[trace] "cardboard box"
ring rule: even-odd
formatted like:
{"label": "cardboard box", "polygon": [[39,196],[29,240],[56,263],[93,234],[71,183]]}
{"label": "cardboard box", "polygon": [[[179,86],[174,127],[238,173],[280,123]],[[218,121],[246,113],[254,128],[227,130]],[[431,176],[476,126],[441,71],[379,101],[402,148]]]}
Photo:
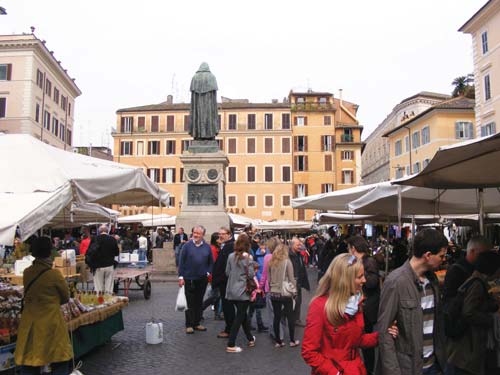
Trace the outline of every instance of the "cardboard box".
{"label": "cardboard box", "polygon": [[76,275],[76,266],[71,266],[67,267],[55,267],[53,268],[59,270],[62,274],[64,276]]}
{"label": "cardboard box", "polygon": [[54,266],[57,267],[64,267],[71,266],[71,262],[69,258],[57,257],[55,257],[54,260]]}
{"label": "cardboard box", "polygon": [[120,253],[119,258],[119,262],[130,262],[130,253]]}

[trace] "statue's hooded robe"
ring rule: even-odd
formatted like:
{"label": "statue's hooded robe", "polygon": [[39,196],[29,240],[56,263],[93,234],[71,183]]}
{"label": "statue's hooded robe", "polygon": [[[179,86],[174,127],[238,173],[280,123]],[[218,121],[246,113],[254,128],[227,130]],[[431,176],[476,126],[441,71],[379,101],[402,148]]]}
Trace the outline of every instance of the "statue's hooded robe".
{"label": "statue's hooded robe", "polygon": [[202,63],[192,80],[190,88],[191,94],[191,106],[190,115],[189,134],[195,139],[214,139],[219,130],[218,123],[217,98],[217,84],[215,76],[211,73],[207,63]]}

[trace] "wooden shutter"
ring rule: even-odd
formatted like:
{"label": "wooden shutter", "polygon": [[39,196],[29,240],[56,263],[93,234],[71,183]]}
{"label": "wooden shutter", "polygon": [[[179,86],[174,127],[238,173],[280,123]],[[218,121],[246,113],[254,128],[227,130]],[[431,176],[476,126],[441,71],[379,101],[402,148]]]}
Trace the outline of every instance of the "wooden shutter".
{"label": "wooden shutter", "polygon": [[331,171],[333,170],[332,165],[332,155],[325,155],[325,171]]}
{"label": "wooden shutter", "polygon": [[298,156],[294,156],[293,161],[293,170],[296,171],[297,171],[298,161]]}
{"label": "wooden shutter", "polygon": [[175,207],[175,197],[170,197],[169,202],[169,206],[171,207]]}
{"label": "wooden shutter", "polygon": [[321,151],[325,151],[325,136],[321,136]]}
{"label": "wooden shutter", "polygon": [[325,184],[321,184],[321,192],[322,194],[325,193]]}
{"label": "wooden shutter", "polygon": [[304,156],[304,171],[308,171],[308,156]]}
{"label": "wooden shutter", "polygon": [[150,179],[151,175],[151,170],[149,168],[145,171],[147,172],[147,177],[149,177]]}
{"label": "wooden shutter", "polygon": [[167,118],[167,126],[166,131],[169,132],[174,132],[174,116],[172,115],[168,115]]}
{"label": "wooden shutter", "polygon": [[282,153],[290,153],[290,138],[282,138]]}
{"label": "wooden shutter", "polygon": [[265,138],[265,153],[272,153],[273,151],[273,139],[271,138]]}
{"label": "wooden shutter", "polygon": [[228,153],[233,154],[237,153],[236,152],[236,139],[232,138],[228,140]]}
{"label": "wooden shutter", "polygon": [[305,210],[303,209],[298,209],[298,220],[300,221],[304,221],[305,219]]}
{"label": "wooden shutter", "polygon": [[247,199],[247,206],[252,207],[256,206],[255,205],[255,196],[248,196]]}
{"label": "wooden shutter", "polygon": [[294,126],[297,126],[298,122],[297,116],[294,116]]}
{"label": "wooden shutter", "polygon": [[286,207],[286,206],[290,206],[290,196],[288,195],[286,195],[282,197],[282,205]]}
{"label": "wooden shutter", "polygon": [[159,117],[157,116],[152,116],[151,119],[151,132],[158,132],[159,130]]}
{"label": "wooden shutter", "polygon": [[188,132],[189,131],[190,123],[190,117],[189,115],[185,115],[184,118],[184,131]]}
{"label": "wooden shutter", "polygon": [[6,73],[7,77],[6,77],[8,81],[10,81],[12,76],[12,64],[7,64],[7,71]]}
{"label": "wooden shutter", "polygon": [[308,196],[308,184],[306,184],[304,185],[305,189],[304,190],[305,196]]}
{"label": "wooden shutter", "polygon": [[121,121],[120,128],[121,133],[124,133],[125,125],[125,118],[123,117],[121,117]]}
{"label": "wooden shutter", "polygon": [[123,155],[124,149],[124,142],[120,142],[120,155]]}
{"label": "wooden shutter", "polygon": [[294,152],[297,152],[298,150],[298,136],[294,136],[293,139],[293,148]]}
{"label": "wooden shutter", "polygon": [[176,170],[174,167],[172,170],[172,182],[175,183],[176,181]]}
{"label": "wooden shutter", "polygon": [[162,172],[161,181],[162,183],[166,183],[166,168],[162,168]]}
{"label": "wooden shutter", "polygon": [[306,152],[308,151],[308,136],[303,136],[304,138],[304,147],[303,151]]}
{"label": "wooden shutter", "polygon": [[307,116],[304,116],[304,126],[307,126]]}
{"label": "wooden shutter", "polygon": [[184,182],[185,181],[184,176],[184,168],[181,167],[180,170],[180,174],[179,172],[180,178],[180,182]]}

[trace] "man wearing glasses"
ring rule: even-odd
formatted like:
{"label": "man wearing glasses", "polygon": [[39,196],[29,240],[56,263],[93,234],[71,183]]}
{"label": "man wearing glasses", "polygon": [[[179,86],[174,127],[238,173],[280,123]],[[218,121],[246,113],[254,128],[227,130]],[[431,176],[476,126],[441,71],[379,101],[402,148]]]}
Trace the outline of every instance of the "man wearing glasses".
{"label": "man wearing glasses", "polygon": [[227,277],[225,272],[228,258],[230,254],[234,251],[234,241],[230,229],[226,227],[221,227],[219,230],[219,237],[221,244],[221,249],[214,265],[214,269],[212,283],[212,288],[219,288],[221,298],[225,324],[225,329],[216,336],[219,338],[228,338],[235,316],[235,312],[233,304],[225,298],[227,285]]}

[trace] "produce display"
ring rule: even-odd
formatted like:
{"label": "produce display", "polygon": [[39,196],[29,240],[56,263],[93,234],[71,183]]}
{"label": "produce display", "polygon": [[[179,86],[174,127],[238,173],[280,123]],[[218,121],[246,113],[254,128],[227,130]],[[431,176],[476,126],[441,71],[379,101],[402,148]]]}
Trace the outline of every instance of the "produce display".
{"label": "produce display", "polygon": [[8,344],[14,341],[17,334],[17,330],[19,323],[21,312],[22,291],[22,287],[13,286],[7,283],[0,282],[0,345]]}

